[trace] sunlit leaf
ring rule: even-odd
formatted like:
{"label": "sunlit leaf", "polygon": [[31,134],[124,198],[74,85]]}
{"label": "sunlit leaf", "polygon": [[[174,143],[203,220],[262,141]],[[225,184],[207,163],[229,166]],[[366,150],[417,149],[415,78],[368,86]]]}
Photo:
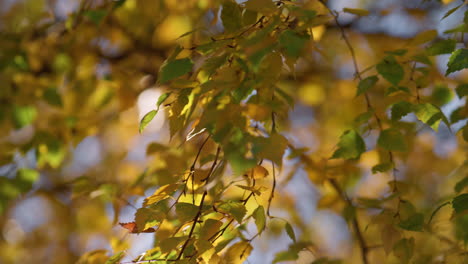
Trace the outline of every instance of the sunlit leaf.
{"label": "sunlit leaf", "polygon": [[22,168],[17,171],[17,174],[15,179],[14,182],[17,188],[23,192],[29,191],[32,187],[35,182],[39,179],[39,172],[35,170],[26,168]]}
{"label": "sunlit leaf", "polygon": [[33,106],[15,106],[13,109],[13,120],[16,128],[21,128],[30,124],[36,120],[38,114],[36,108]]}
{"label": "sunlit leaf", "polygon": [[365,16],[369,15],[369,11],[364,9],[348,8],[343,8],[343,12],[352,14],[360,16]]}
{"label": "sunlit leaf", "polygon": [[365,143],[361,137],[356,131],[352,130],[347,130],[340,136],[340,140],[338,144],[338,148],[333,154],[331,158],[333,159],[337,158],[352,159],[359,159],[360,155],[366,150]]}
{"label": "sunlit leaf", "polygon": [[104,264],[116,264],[120,262],[123,258],[125,256],[125,252],[123,251],[122,251],[118,253],[109,258]]}
{"label": "sunlit leaf", "polygon": [[439,125],[440,121],[442,121],[449,127],[451,126],[450,125],[447,119],[440,109],[436,106],[432,104],[428,103],[423,103],[425,104],[419,104],[415,106],[415,113],[418,119],[429,126],[436,131],[438,130]]}
{"label": "sunlit leaf", "polygon": [[455,50],[456,42],[455,40],[451,39],[447,39],[445,40],[441,40],[434,43],[427,48],[426,51],[428,55],[433,56],[443,54],[451,53]]}
{"label": "sunlit leaf", "polygon": [[247,176],[251,177],[254,179],[262,179],[268,176],[269,174],[268,170],[266,170],[266,168],[260,165],[258,165],[253,168],[247,173]]}
{"label": "sunlit leaf", "polygon": [[299,255],[297,251],[294,251],[290,250],[286,251],[278,252],[275,256],[273,263],[276,263],[286,261],[294,261],[298,259],[299,257]]}
{"label": "sunlit leaf", "polygon": [[252,215],[255,220],[255,225],[256,223],[258,233],[262,233],[265,227],[266,220],[265,216],[265,212],[263,206],[259,205],[255,210]]}
{"label": "sunlit leaf", "polygon": [[176,191],[179,186],[178,184],[169,184],[162,186],[156,190],[154,194],[150,196],[145,199],[143,205],[146,206],[156,203],[169,197],[174,192]]}
{"label": "sunlit leaf", "polygon": [[139,132],[142,133],[143,131],[154,118],[158,112],[158,110],[151,110],[151,111],[145,114],[140,122],[139,128]]}
{"label": "sunlit leaf", "polygon": [[223,259],[225,262],[223,263],[238,264],[243,264],[250,254],[253,248],[251,244],[247,241],[241,241],[234,244],[230,247],[229,247],[224,255]]}

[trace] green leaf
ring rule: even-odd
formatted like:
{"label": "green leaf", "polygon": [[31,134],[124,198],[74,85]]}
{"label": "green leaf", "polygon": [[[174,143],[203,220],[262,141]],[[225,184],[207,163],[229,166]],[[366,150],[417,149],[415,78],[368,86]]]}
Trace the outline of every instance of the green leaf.
{"label": "green leaf", "polygon": [[414,253],[414,247],[415,243],[414,238],[411,237],[410,239],[404,238],[398,241],[393,248],[393,254],[400,259],[400,263],[403,264],[408,264],[412,257]]}
{"label": "green leaf", "polygon": [[312,262],[311,264],[342,264],[341,260],[329,260],[328,258],[324,257],[322,258],[320,258]]}
{"label": "green leaf", "polygon": [[384,163],[381,163],[374,166],[373,166],[371,170],[373,174],[377,173],[378,172],[385,172],[391,170],[393,168],[393,164],[388,162]]}
{"label": "green leaf", "polygon": [[468,176],[467,176],[458,182],[456,184],[454,188],[455,192],[459,193],[460,192],[465,189],[468,185]]}
{"label": "green leaf", "polygon": [[465,111],[464,106],[462,106],[453,111],[450,115],[450,121],[452,124],[457,123],[457,122],[465,119],[468,118],[468,117],[465,113]]}
{"label": "green leaf", "polygon": [[378,77],[374,75],[372,76],[370,76],[360,81],[358,85],[358,88],[356,96],[358,96],[366,92],[376,84],[378,80]]}
{"label": "green leaf", "polygon": [[364,9],[348,8],[343,8],[343,12],[352,14],[360,16],[365,16],[369,15],[369,11]]}
{"label": "green leaf", "polygon": [[158,112],[158,110],[152,110],[146,114],[145,115],[140,122],[139,129],[139,133],[142,133],[143,131],[153,119],[156,115]]}
{"label": "green leaf", "polygon": [[15,187],[21,191],[22,192],[26,192],[30,190],[35,182],[39,179],[39,172],[35,170],[26,168],[22,168],[17,171],[17,174],[15,180],[14,178]]}
{"label": "green leaf", "polygon": [[394,128],[391,128],[384,130],[381,132],[377,142],[379,146],[389,151],[400,151],[404,152],[407,151],[407,147],[403,136],[399,130]]}
{"label": "green leaf", "polygon": [[426,53],[431,56],[439,55],[442,54],[446,54],[450,53],[454,51],[456,46],[456,41],[452,39],[448,39],[444,40],[441,40],[434,43],[426,49]]}
{"label": "green leaf", "polygon": [[167,92],[162,94],[158,97],[157,103],[156,105],[158,111],[160,107],[172,93],[173,92]]}
{"label": "green leaf", "polygon": [[84,12],[84,16],[85,16],[97,25],[98,25],[107,14],[108,13],[106,9],[105,11],[104,9],[102,10],[88,10]]}
{"label": "green leaf", "polygon": [[340,141],[338,144],[338,148],[332,155],[331,159],[341,158],[348,159],[359,159],[360,155],[366,150],[365,144],[363,140],[359,134],[354,130],[346,130],[340,137]]}
{"label": "green leaf", "polygon": [[285,229],[287,234],[291,239],[292,241],[296,242],[296,238],[294,230],[290,224],[291,223],[287,222],[285,224]]}
{"label": "green leaf", "polygon": [[233,32],[241,28],[242,26],[242,11],[239,5],[235,2],[231,0],[225,0],[222,5],[221,18],[225,31],[229,33]]}
{"label": "green leaf", "polygon": [[388,56],[384,58],[385,59],[378,64],[377,64],[376,68],[379,74],[385,79],[391,83],[396,86],[403,78],[404,74],[404,71],[401,65],[397,62],[393,56]]}
{"label": "green leaf", "polygon": [[446,76],[447,76],[451,73],[458,71],[459,71],[468,67],[468,49],[458,49],[452,53],[447,64],[447,69],[445,75]]}
{"label": "green leaf", "polygon": [[116,264],[120,262],[123,258],[125,256],[125,252],[123,251],[122,251],[118,253],[109,258],[105,263],[106,264]]}
{"label": "green leaf", "polygon": [[391,109],[391,119],[392,121],[396,121],[400,120],[403,116],[405,116],[410,113],[411,113],[413,109],[413,105],[410,103],[405,101],[401,101],[394,104]]}
{"label": "green leaf", "polygon": [[183,223],[184,223],[191,220],[195,217],[199,210],[199,207],[193,204],[189,203],[184,203],[180,202],[176,204],[176,212],[178,219],[179,220]]}
{"label": "green leaf", "polygon": [[385,96],[388,96],[396,94],[400,92],[408,94],[410,94],[410,90],[406,87],[402,86],[392,86],[388,88],[385,93]]}
{"label": "green leaf", "polygon": [[171,80],[184,75],[192,70],[194,64],[193,63],[189,58],[185,58],[181,59],[178,59],[164,62],[159,71],[158,78],[159,82],[162,84],[166,83]]}
{"label": "green leaf", "polygon": [[303,51],[305,45],[309,39],[309,36],[300,34],[294,31],[290,30],[286,30],[280,35],[279,39],[279,43],[285,50],[286,55],[295,58],[302,54],[302,49]]}
{"label": "green leaf", "polygon": [[64,106],[63,105],[62,100],[60,96],[55,88],[49,88],[45,90],[43,96],[44,100],[49,104],[53,106],[60,107]]}
{"label": "green leaf", "polygon": [[286,251],[278,252],[275,256],[273,263],[283,262],[288,261],[294,261],[298,259],[299,258],[298,251],[294,251],[288,250]]}
{"label": "green leaf", "polygon": [[442,20],[449,16],[456,11],[462,6],[464,5],[462,4],[459,5],[451,9],[447,12],[446,13],[441,19]]}
{"label": "green leaf", "polygon": [[252,215],[255,220],[255,223],[257,227],[258,233],[262,233],[265,227],[266,221],[264,207],[260,205],[255,210]]}
{"label": "green leaf", "polygon": [[210,76],[215,73],[217,69],[221,67],[226,61],[228,56],[228,54],[226,54],[219,56],[215,56],[207,59],[204,63],[201,68],[205,73],[206,71],[207,76]]}
{"label": "green leaf", "polygon": [[436,85],[436,86],[433,90],[433,92],[431,96],[431,102],[440,107],[448,103],[452,100],[453,96],[451,89],[444,85]]}
{"label": "green leaf", "polygon": [[466,210],[468,210],[468,193],[464,193],[455,197],[452,201],[452,206],[456,213],[460,213]]}
{"label": "green leaf", "polygon": [[406,54],[409,51],[406,49],[396,49],[398,50],[385,51],[385,54],[398,56],[402,56]]}
{"label": "green leaf", "polygon": [[357,125],[359,125],[369,121],[369,120],[373,115],[374,114],[373,110],[369,110],[365,112],[360,114],[355,118],[353,122]]}
{"label": "green leaf", "polygon": [[456,92],[458,97],[461,98],[468,95],[468,84],[461,84],[456,87]]}
{"label": "green leaf", "polygon": [[245,205],[240,202],[232,201],[228,201],[221,204],[221,205],[217,207],[218,211],[232,215],[234,218],[238,223],[242,223],[242,219],[243,219],[247,211],[246,210]]}
{"label": "green leaf", "polygon": [[468,243],[468,214],[460,214],[455,216],[455,228],[454,232],[455,236],[458,240],[463,241],[466,246]]}
{"label": "green leaf", "polygon": [[417,213],[410,216],[410,217],[400,222],[398,225],[400,228],[411,231],[422,231],[424,223],[424,215],[420,213]]}
{"label": "green leaf", "polygon": [[419,104],[414,107],[417,118],[424,123],[430,126],[433,130],[437,131],[441,120],[449,127],[450,127],[450,125],[447,119],[440,109],[436,106],[432,104],[428,103],[423,103],[425,104]]}
{"label": "green leaf", "polygon": [[36,120],[37,116],[37,111],[35,107],[33,106],[14,106],[13,111],[13,121],[16,128],[21,128],[26,126],[32,123]]}

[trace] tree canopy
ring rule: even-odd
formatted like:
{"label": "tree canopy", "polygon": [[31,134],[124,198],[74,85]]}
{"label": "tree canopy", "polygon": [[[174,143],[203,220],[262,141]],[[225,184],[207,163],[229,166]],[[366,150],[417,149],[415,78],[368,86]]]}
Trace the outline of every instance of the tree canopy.
{"label": "tree canopy", "polygon": [[0,263],[212,263],[334,263],[466,263],[468,259],[468,100],[468,42],[463,35],[468,31],[468,11],[465,1],[397,0],[382,1],[290,0],[98,0],[20,0],[0,2],[0,248]]}

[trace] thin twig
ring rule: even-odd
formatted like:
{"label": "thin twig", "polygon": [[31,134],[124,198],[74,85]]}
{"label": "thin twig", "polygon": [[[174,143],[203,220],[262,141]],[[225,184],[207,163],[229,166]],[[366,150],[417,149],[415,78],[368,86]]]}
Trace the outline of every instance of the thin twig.
{"label": "thin twig", "polygon": [[[356,216],[353,216],[352,221],[352,225],[354,230],[360,247],[362,258],[364,264],[368,264],[369,263],[367,255],[368,255],[369,247],[367,246]],[[327,180],[331,183],[331,184],[335,190],[346,203],[346,204],[351,207],[355,207],[354,206],[352,202],[336,181],[336,180],[331,178]]]}
{"label": "thin twig", "polygon": [[207,192],[206,190],[203,194],[199,207],[199,209],[195,217],[194,217],[192,226],[186,241],[185,241],[177,258],[176,259],[176,260],[180,260],[184,252],[184,251],[192,237],[194,230],[199,218],[200,218],[202,212],[203,206],[204,201],[207,194]]}
{"label": "thin twig", "polygon": [[271,192],[270,196],[268,200],[267,213],[268,216],[271,217],[270,210],[272,199],[273,201],[276,185],[276,179],[275,166],[273,161],[271,162],[272,166],[272,173],[273,183]]}
{"label": "thin twig", "polygon": [[211,175],[212,175],[217,164],[221,148],[218,145],[214,161],[207,175],[204,179],[200,180],[203,182],[206,181],[205,185],[206,184],[208,184]]}

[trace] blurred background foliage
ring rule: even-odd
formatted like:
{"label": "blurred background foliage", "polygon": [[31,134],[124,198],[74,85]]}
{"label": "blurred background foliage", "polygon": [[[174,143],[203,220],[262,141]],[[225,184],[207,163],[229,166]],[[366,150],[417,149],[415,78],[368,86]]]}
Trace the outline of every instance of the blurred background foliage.
{"label": "blurred background foliage", "polygon": [[[230,263],[243,262],[230,255],[241,252],[242,243],[252,244],[253,250],[247,260],[251,263],[287,262],[308,263],[363,263],[363,253],[370,263],[466,263],[468,235],[467,193],[468,179],[467,146],[467,84],[466,61],[446,69],[453,50],[466,51],[466,7],[463,1],[342,0],[316,1],[246,1],[197,0],[174,1],[170,0],[3,0],[0,6],[0,263],[108,263],[130,262],[149,249],[147,256],[155,256],[155,250],[175,251],[182,241],[158,243],[175,231],[182,213],[164,215],[171,221],[156,233],[131,234],[117,223],[135,221],[135,212],[141,212],[143,199],[167,184],[181,183],[196,162],[195,175],[210,175],[209,165],[218,160],[217,147],[222,146],[222,153],[208,197],[213,202],[221,191],[226,202],[243,196],[246,214],[256,219],[240,220],[226,250],[217,253]],[[228,188],[230,183],[244,180],[248,186],[252,181],[239,175],[248,170],[258,185],[256,200],[245,200],[245,193],[254,187]],[[193,89],[200,88],[201,94],[218,89],[234,90],[239,86],[248,90],[230,95],[199,97],[193,107]],[[153,120],[139,134],[140,122],[156,105],[159,97],[170,91]],[[277,179],[276,192],[271,204],[271,217],[266,219],[266,231],[259,235],[265,213],[257,208],[269,208],[272,174]],[[184,72],[184,63],[170,70],[171,57],[179,59],[190,58],[190,67]],[[184,196],[178,202],[200,204],[201,193]],[[279,25],[282,34],[275,35],[262,29]],[[224,134],[218,128],[223,125],[238,132]],[[153,219],[137,220],[150,227]],[[199,188],[203,185],[199,178],[191,181]],[[359,81],[375,74],[380,78]],[[234,219],[239,218],[235,211],[228,209]],[[352,58],[349,43],[356,55]],[[355,61],[361,72],[356,74]]]}

